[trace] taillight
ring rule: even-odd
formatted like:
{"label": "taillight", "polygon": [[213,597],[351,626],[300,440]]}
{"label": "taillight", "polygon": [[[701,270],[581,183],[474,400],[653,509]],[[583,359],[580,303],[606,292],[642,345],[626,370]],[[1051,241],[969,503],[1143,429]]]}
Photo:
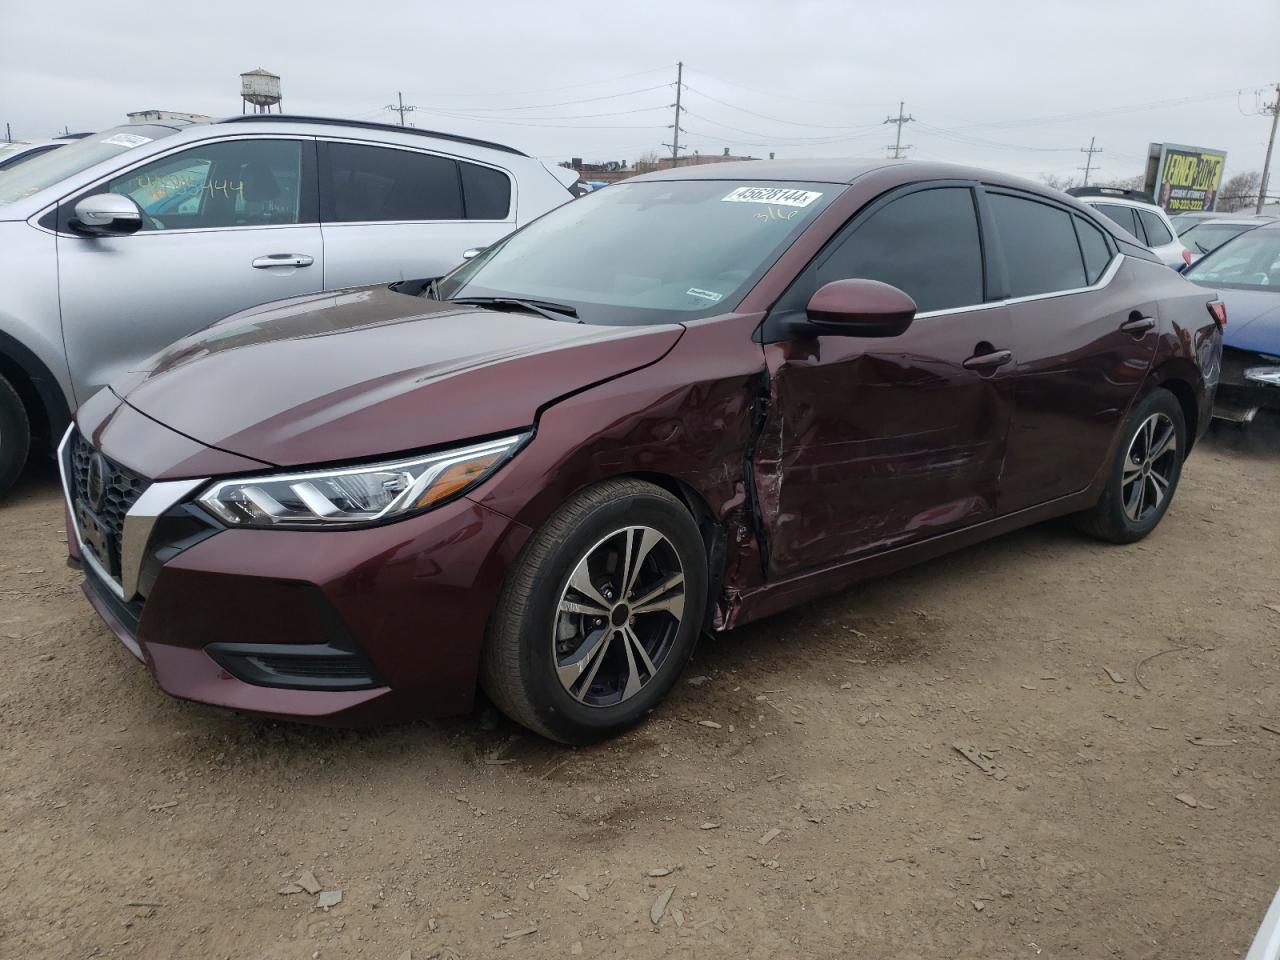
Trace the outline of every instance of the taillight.
{"label": "taillight", "polygon": [[1228,322],[1227,312],[1225,304],[1221,301],[1213,301],[1208,303],[1208,310],[1220,328],[1225,328]]}
{"label": "taillight", "polygon": [[1189,266],[1192,262],[1192,254],[1187,248],[1183,248],[1182,252],[1182,256],[1184,263]]}

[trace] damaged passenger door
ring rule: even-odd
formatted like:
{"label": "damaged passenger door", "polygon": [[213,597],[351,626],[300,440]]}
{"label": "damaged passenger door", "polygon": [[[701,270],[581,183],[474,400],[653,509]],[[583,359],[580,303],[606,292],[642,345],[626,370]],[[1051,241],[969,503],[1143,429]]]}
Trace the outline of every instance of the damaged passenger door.
{"label": "damaged passenger door", "polygon": [[[1009,309],[988,300],[977,195],[972,185],[950,181],[912,185],[880,198],[845,225],[802,272],[770,314],[762,329],[769,384],[759,435],[752,455],[755,492],[766,539],[769,578],[782,578],[887,549],[994,517],[1012,405],[1012,347]],[[815,292],[834,280],[875,279],[907,293],[918,306],[914,322],[899,336],[869,336],[853,327],[839,334],[812,321],[809,306]]]}

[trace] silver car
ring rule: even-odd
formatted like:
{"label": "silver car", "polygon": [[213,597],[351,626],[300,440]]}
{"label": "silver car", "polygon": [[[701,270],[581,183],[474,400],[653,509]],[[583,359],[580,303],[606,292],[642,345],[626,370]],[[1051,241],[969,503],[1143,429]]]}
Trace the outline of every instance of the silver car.
{"label": "silver car", "polygon": [[0,493],[12,485],[31,449],[48,448],[69,421],[69,412],[141,359],[224,316],[259,303],[355,285],[440,276],[463,260],[465,251],[487,245],[571,198],[575,172],[545,165],[513,148],[472,138],[345,120],[249,115],[218,121],[165,118],[117,127],[69,144],[0,176],[0,436]]}

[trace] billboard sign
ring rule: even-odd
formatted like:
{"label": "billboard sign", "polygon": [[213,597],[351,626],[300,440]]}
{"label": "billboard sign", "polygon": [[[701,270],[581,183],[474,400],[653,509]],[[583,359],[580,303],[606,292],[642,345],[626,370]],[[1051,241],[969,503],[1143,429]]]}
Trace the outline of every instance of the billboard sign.
{"label": "billboard sign", "polygon": [[1149,159],[1145,187],[1160,206],[1171,213],[1214,210],[1222,183],[1226,157],[1226,151],[1216,149],[1164,143],[1151,143],[1149,150]]}

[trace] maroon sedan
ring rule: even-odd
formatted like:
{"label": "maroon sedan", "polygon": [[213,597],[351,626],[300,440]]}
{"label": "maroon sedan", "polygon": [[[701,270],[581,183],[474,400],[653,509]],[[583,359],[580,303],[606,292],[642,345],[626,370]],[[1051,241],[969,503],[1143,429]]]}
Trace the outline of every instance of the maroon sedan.
{"label": "maroon sedan", "polygon": [[1085,531],[1120,544],[1146,536],[1169,508],[1184,457],[1209,422],[1226,315],[1212,293],[1182,280],[1087,207],[1030,183],[980,170],[932,164],[830,161],[707,165],[630,179],[555,210],[438,280],[353,289],[282,301],[241,313],[173,346],[87,403],[61,447],[72,557],[82,561],[89,601],[171,695],[255,713],[343,724],[469,710],[478,685],[513,719],[553,739],[581,742],[636,722],[670,690],[703,630],[726,630],[862,580],[1052,516],[1074,514]]}

